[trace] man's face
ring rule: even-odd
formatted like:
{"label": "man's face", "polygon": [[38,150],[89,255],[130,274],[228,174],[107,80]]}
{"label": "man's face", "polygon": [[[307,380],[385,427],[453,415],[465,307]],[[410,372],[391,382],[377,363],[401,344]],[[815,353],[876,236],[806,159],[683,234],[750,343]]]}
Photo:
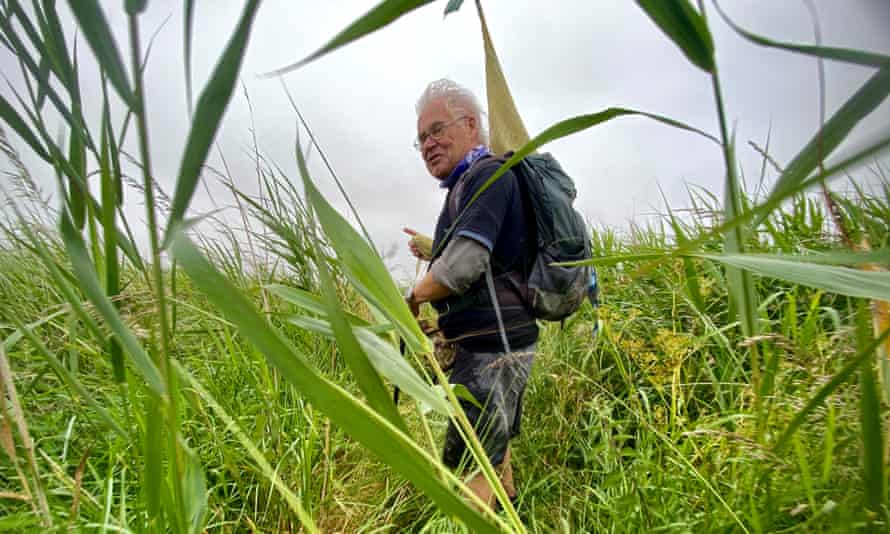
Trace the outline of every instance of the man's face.
{"label": "man's face", "polygon": [[[425,139],[419,148],[427,169],[431,175],[441,180],[447,178],[452,171],[466,154],[475,146],[478,133],[475,119],[468,116],[459,119],[462,115],[453,116],[448,110],[443,99],[437,99],[430,102],[419,115],[417,124],[418,136],[425,135]],[[440,135],[430,135],[436,133]]]}

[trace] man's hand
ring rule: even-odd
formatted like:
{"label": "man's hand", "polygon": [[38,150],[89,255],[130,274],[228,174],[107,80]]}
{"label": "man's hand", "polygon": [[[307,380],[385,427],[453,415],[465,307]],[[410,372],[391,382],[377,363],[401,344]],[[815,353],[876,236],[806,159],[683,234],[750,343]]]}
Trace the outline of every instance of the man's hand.
{"label": "man's hand", "polygon": [[403,230],[407,235],[411,236],[409,243],[409,248],[412,254],[417,258],[426,261],[430,261],[432,254],[432,241],[429,237],[419,233],[415,230],[404,226]]}
{"label": "man's hand", "polygon": [[418,317],[420,305],[425,302],[433,302],[445,298],[452,294],[450,289],[446,286],[436,281],[432,274],[428,272],[414,287],[405,299],[415,317]]}
{"label": "man's hand", "polygon": [[419,315],[420,311],[420,302],[418,302],[414,296],[413,290],[405,299],[413,315],[416,319]]}

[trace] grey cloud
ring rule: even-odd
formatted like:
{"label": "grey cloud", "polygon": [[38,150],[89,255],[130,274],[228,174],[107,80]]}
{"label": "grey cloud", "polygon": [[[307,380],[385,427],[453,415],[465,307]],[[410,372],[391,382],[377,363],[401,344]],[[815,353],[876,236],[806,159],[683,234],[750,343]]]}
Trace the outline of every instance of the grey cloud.
{"label": "grey cloud", "polygon": [[[410,145],[415,128],[414,102],[428,81],[447,75],[484,96],[484,67],[480,34],[472,3],[443,20],[441,2],[419,10],[379,32],[284,77],[380,248],[400,244],[394,263],[413,273],[400,228],[406,225],[431,232],[442,195]],[[716,134],[718,130],[710,78],[698,71],[631,1],[485,2],[488,23],[519,108],[533,135],[559,120],[613,106],[631,107],[670,116]],[[720,197],[724,178],[721,151],[710,141],[641,118],[622,118],[547,147],[579,180],[579,208],[592,222],[622,226],[634,215],[646,214],[662,204],[660,185],[673,208],[686,205],[685,182],[700,184]],[[745,145],[750,138],[762,143],[772,127],[771,151],[780,162],[787,162],[818,128],[818,93],[815,60],[748,44],[728,29],[708,4],[728,114],[738,135],[740,163],[752,180],[761,167],[759,157]],[[296,119],[277,80],[257,78],[257,74],[291,63],[314,50],[375,2],[278,2],[265,2],[257,18],[241,77],[250,95],[257,138],[263,153],[282,166],[292,180],[299,180],[293,155]],[[179,2],[154,0],[143,24],[145,38],[169,14],[171,19],[157,40],[147,74],[152,150],[158,181],[171,192],[188,129],[182,59],[182,8]],[[845,2],[817,1],[825,43],[890,52],[887,2],[876,0]],[[784,40],[811,41],[812,30],[804,3],[761,0],[722,2],[734,20],[753,31]],[[194,84],[196,96],[208,76],[240,13],[240,2],[196,2]],[[241,188],[256,193],[256,176],[250,156],[251,120],[245,98],[239,88],[217,140]],[[869,69],[826,64],[828,113],[834,111],[870,74]],[[98,113],[97,73],[81,41],[82,76],[92,117]],[[313,178],[326,196],[346,215],[345,205],[316,155],[312,159]],[[853,134],[853,142],[886,127],[890,118],[890,105],[885,104]],[[125,24],[119,1],[104,1],[117,36],[125,43]],[[15,60],[5,53],[0,61],[4,74],[17,70]],[[199,211],[213,207],[201,190],[194,207]],[[64,22],[71,36],[75,27],[70,17]],[[130,206],[128,212],[139,218],[140,206]],[[42,169],[46,184],[52,184],[51,174]],[[222,167],[216,154],[209,163]]]}

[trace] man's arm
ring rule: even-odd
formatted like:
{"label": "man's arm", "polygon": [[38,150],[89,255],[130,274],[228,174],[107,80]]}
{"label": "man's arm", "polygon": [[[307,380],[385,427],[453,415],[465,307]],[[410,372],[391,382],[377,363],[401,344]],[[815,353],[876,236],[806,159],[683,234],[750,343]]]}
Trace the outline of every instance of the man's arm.
{"label": "man's arm", "polygon": [[457,237],[447,245],[443,253],[432,265],[430,270],[414,288],[408,300],[415,315],[417,315],[420,303],[436,301],[454,294],[463,294],[482,274],[490,262],[490,252],[486,247],[471,238],[463,237]]}

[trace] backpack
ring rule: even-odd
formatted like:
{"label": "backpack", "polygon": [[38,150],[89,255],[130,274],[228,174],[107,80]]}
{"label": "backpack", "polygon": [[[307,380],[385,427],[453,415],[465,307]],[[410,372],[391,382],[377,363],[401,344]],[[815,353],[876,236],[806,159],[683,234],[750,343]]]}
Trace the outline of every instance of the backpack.
{"label": "backpack", "polygon": [[573,180],[565,172],[557,161],[548,153],[528,155],[511,169],[518,178],[526,212],[534,222],[530,224],[535,244],[535,256],[523,286],[526,300],[532,313],[536,318],[552,321],[561,321],[576,311],[587,297],[595,307],[598,303],[598,288],[595,269],[591,266],[559,266],[552,263],[586,260],[592,257],[589,232],[583,218],[572,206],[577,193]]}
{"label": "backpack", "polygon": [[[591,266],[558,266],[553,263],[591,259],[590,236],[583,218],[572,206],[576,193],[574,182],[550,154],[530,154],[511,168],[517,179],[533,246],[533,252],[523,273],[512,272],[503,277],[504,283],[495,288],[490,268],[486,274],[489,293],[466,294],[458,303],[451,304],[451,311],[488,303],[514,299],[517,294],[534,318],[551,321],[561,321],[576,311],[587,297],[595,309],[598,305],[598,286],[595,269]],[[453,218],[456,214],[464,182],[458,182],[454,195],[449,198],[448,208]],[[509,152],[502,157],[494,157],[500,165],[513,154]]]}

